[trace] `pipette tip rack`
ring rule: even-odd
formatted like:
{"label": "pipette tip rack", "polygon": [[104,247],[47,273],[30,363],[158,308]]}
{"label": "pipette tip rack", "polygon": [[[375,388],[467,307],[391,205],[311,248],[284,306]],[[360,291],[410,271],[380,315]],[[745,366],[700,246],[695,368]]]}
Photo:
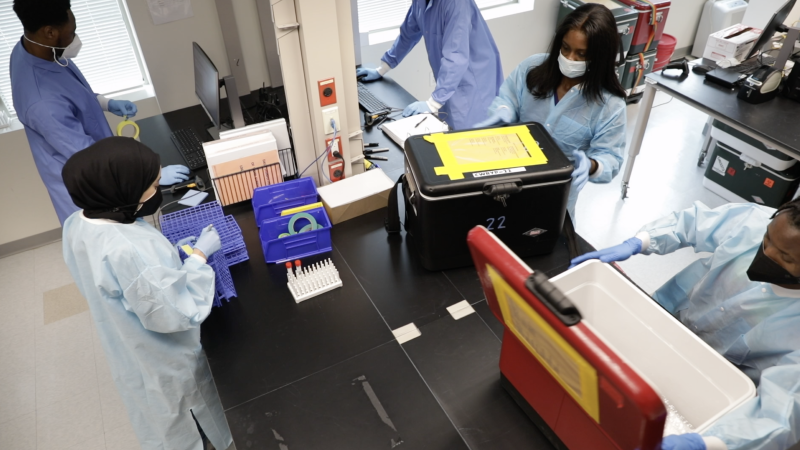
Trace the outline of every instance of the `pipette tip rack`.
{"label": "pipette tip rack", "polygon": [[287,285],[292,295],[297,303],[304,301],[321,294],[342,286],[342,282],[338,272],[331,260],[327,259],[325,261],[313,264],[310,266],[301,266],[300,261],[296,261],[296,266],[293,273],[291,261],[286,263],[288,281]]}

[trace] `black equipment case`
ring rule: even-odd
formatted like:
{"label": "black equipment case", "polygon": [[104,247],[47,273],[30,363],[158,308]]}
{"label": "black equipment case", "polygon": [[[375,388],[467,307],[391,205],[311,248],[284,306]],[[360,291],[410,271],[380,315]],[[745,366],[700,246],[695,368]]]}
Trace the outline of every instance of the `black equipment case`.
{"label": "black equipment case", "polygon": [[405,229],[427,270],[438,270],[473,265],[472,258],[466,242],[468,232],[479,224],[491,231],[515,253],[521,257],[550,253],[558,241],[564,222],[573,166],[541,124],[527,122],[527,128],[547,159],[547,164],[465,173],[463,179],[451,180],[448,175],[437,175],[435,169],[444,165],[435,145],[421,136],[409,137],[405,143],[405,171],[389,198],[389,216],[385,222],[388,233],[400,233],[396,188],[401,184],[405,207]]}

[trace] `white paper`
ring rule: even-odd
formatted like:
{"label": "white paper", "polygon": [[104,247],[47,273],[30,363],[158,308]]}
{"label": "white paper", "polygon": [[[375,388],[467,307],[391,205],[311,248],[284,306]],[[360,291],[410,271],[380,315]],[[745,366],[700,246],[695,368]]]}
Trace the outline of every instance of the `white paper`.
{"label": "white paper", "polygon": [[417,135],[428,134],[446,131],[449,129],[447,125],[431,114],[420,114],[390,122],[381,125],[381,130],[386,134],[402,148],[404,147],[405,140],[409,137]]}
{"label": "white paper", "polygon": [[147,0],[149,10],[154,24],[158,25],[193,17],[193,13],[191,0]]}
{"label": "white paper", "polygon": [[186,206],[193,207],[198,205],[208,196],[208,192],[202,192],[195,190],[191,189],[186,193],[178,203]]}

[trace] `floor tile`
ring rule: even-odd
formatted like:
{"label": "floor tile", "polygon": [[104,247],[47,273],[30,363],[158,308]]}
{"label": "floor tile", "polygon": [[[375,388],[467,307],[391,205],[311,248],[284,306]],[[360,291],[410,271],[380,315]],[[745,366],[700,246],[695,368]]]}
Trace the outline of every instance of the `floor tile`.
{"label": "floor tile", "polygon": [[499,356],[501,343],[479,315],[474,314],[457,321],[448,316],[421,327],[422,336],[403,345],[409,357],[471,449],[514,450],[526,448],[545,449],[552,448],[546,438],[539,432],[500,384]]}
{"label": "floor tile", "polygon": [[8,422],[0,424],[0,448],[4,449],[25,450],[37,450],[37,434],[36,430],[37,424],[36,412],[32,412]]}
{"label": "floor tile", "polygon": [[37,362],[36,373],[36,403],[39,410],[55,403],[65,401],[77,392],[81,392],[91,389],[97,390],[98,386],[96,369],[93,350],[90,345],[90,348],[75,353],[62,355]]}
{"label": "floor tile", "polygon": [[106,449],[109,450],[140,450],[141,447],[137,438],[131,425],[127,424],[105,433]]}
{"label": "floor tile", "polygon": [[43,299],[44,303],[43,308],[43,323],[46,325],[57,321],[90,310],[87,302],[78,289],[76,284],[73,283],[68,285],[48,291],[43,293]]}
{"label": "floor tile", "polygon": [[504,330],[504,326],[497,318],[492,311],[486,300],[483,300],[473,305],[473,307],[484,322],[498,339],[502,341]]}
{"label": "floor tile", "polygon": [[0,378],[5,378],[18,373],[27,374],[32,374],[35,369],[35,342],[33,329],[32,326],[29,330],[19,332],[13,335],[1,339],[2,345],[0,345]]}
{"label": "floor tile", "polygon": [[36,348],[38,361],[89,349],[93,351],[93,345],[90,313],[87,311],[47,325],[38,326],[36,330]]}
{"label": "floor tile", "polygon": [[98,389],[94,388],[75,394],[68,398],[45,407],[37,409],[37,450],[63,449],[95,438],[103,434],[102,413]]}
{"label": "floor tile", "polygon": [[281,443],[290,449],[391,449],[402,440],[401,448],[420,449],[467,449],[466,445],[451,424],[399,345],[392,342],[350,359],[328,369],[227,411],[228,420],[239,449],[278,449]]}
{"label": "floor tile", "polygon": [[[36,388],[34,370],[28,370],[4,376],[0,376],[0,424],[7,423],[27,414],[35,412],[36,408]],[[0,448],[11,448],[9,447],[4,447],[0,445]]]}
{"label": "floor tile", "polygon": [[70,447],[64,450],[106,450],[105,435],[101,434],[97,436],[84,442],[79,443]]}
{"label": "floor tile", "polygon": [[248,262],[232,266],[231,271],[238,291],[251,293],[234,299],[220,308],[215,308],[202,326],[202,340],[224,407],[229,408],[255,397],[304,377],[394,339],[390,331],[351,272],[347,268],[340,254],[336,252],[302,260],[308,265],[319,259],[330,258],[338,269],[343,283],[342,287],[297,304],[286,287],[286,270],[284,266],[264,263],[254,218],[251,225],[246,220],[239,222],[251,257]]}
{"label": "floor tile", "polygon": [[122,426],[130,424],[130,420],[126,409],[115,384],[113,382],[109,383],[103,383],[99,385],[99,391],[103,417],[103,427],[106,433]]}
{"label": "floor tile", "polygon": [[0,314],[0,342],[6,341],[19,334],[30,335],[32,340],[35,325],[36,309],[35,295],[32,288],[17,288],[0,291],[0,310],[2,310],[2,314]]}

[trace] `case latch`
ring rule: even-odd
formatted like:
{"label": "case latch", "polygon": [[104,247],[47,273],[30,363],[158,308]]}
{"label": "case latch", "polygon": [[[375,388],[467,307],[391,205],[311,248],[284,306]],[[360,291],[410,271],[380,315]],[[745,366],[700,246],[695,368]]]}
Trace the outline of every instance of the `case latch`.
{"label": "case latch", "polygon": [[484,194],[493,198],[494,200],[502,203],[505,208],[506,204],[506,200],[513,194],[521,192],[522,188],[522,179],[513,179],[511,180],[504,180],[503,182],[493,183],[492,184],[488,183],[484,184],[483,191]]}
{"label": "case latch", "polygon": [[566,326],[571,326],[579,323],[582,318],[580,313],[571,301],[551,283],[546,275],[538,271],[534,271],[525,282],[525,284],[528,290],[532,293]]}

